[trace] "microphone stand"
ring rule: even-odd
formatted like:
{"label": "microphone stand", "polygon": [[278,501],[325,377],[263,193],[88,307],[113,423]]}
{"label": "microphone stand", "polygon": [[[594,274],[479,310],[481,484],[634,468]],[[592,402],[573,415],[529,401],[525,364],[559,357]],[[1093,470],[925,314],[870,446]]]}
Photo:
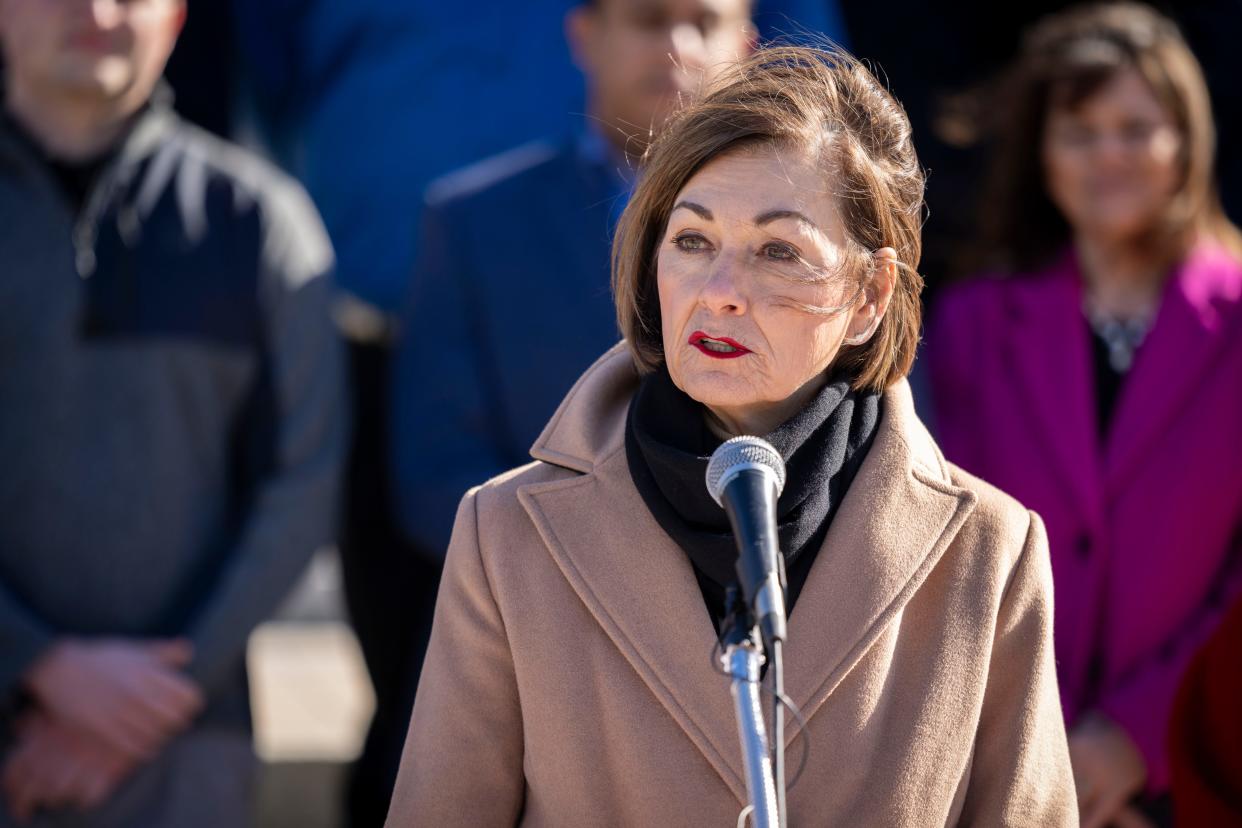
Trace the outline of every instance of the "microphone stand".
{"label": "microphone stand", "polygon": [[757,828],[782,828],[784,815],[778,809],[778,797],[773,769],[773,757],[770,751],[759,693],[760,668],[764,660],[758,627],[734,589],[730,589],[730,608],[724,629],[722,665],[731,678],[731,694],[734,700],[744,761],[745,777],[753,825]]}
{"label": "microphone stand", "polygon": [[773,708],[771,753],[774,770],[774,780],[779,820],[779,828],[786,828],[786,791],[784,725],[784,710],[781,703],[784,697],[783,656],[783,641],[777,640],[770,643],[770,657],[768,669],[773,681]]}
{"label": "microphone stand", "polygon": [[[785,757],[784,712],[783,703],[785,698],[783,645],[784,643],[785,625],[781,623],[778,627],[778,636],[765,641],[770,662],[768,670],[772,678],[773,702],[773,714],[772,725],[773,735],[771,748],[772,752],[780,828],[785,828],[787,819]],[[778,555],[777,562],[778,586],[782,599],[787,593],[787,583],[784,557]],[[780,605],[784,613],[784,600]]]}

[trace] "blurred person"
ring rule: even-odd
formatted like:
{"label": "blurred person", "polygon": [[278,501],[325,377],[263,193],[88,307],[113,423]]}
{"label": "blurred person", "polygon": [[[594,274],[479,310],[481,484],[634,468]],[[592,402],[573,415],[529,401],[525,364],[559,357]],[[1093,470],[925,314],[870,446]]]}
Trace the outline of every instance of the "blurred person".
{"label": "blurred person", "polygon": [[[978,238],[975,202],[987,172],[986,153],[980,152],[977,110],[989,104],[988,84],[1009,64],[1019,47],[1022,33],[1041,18],[1060,9],[1081,4],[1081,0],[1016,0],[992,6],[982,15],[975,5],[947,0],[891,0],[882,4],[867,0],[842,0],[840,11],[854,50],[883,68],[886,80],[909,111],[923,162],[930,172],[923,272],[928,281],[923,303],[933,306],[940,287],[974,272],[969,252]],[[1234,35],[1242,28],[1242,5],[1234,0],[1158,1],[1154,5],[1176,22],[1203,68],[1215,109],[1217,135],[1216,176],[1227,213],[1237,222],[1242,206],[1242,109],[1233,103],[1242,98],[1242,76]],[[905,31],[894,37],[893,20],[905,21]]]}
{"label": "blurred person", "polygon": [[1236,828],[1242,825],[1242,602],[1236,599],[1233,607],[1204,647],[1196,654],[1184,676],[1174,706],[1170,730],[1171,778],[1175,821],[1178,826],[1211,826],[1215,828]]}
{"label": "blurred person", "polygon": [[[983,15],[975,4],[944,0],[890,0],[884,4],[867,0],[841,0],[840,11],[854,51],[883,68],[885,80],[909,113],[923,164],[930,169],[922,271],[927,283],[922,302],[933,313],[940,289],[979,270],[971,254],[978,237],[978,194],[987,176],[987,152],[980,146],[988,136],[980,134],[978,115],[990,109],[991,86],[1016,53],[1023,32],[1041,18],[1060,9],[1081,4],[1081,0],[1017,0],[991,5]],[[1218,136],[1215,176],[1227,214],[1236,222],[1242,215],[1242,110],[1235,102],[1242,99],[1242,81],[1235,33],[1242,30],[1242,4],[1234,0],[1197,0],[1188,3],[1163,0],[1155,5],[1177,22],[1204,71],[1215,109],[1215,126]],[[910,375],[917,410],[933,434],[938,434],[926,360],[917,360]],[[894,31],[893,20],[904,22]]]}
{"label": "blurred person", "polygon": [[[1076,825],[1073,785],[1052,665],[1052,581],[1040,518],[985,483],[947,464],[915,414],[906,378],[920,333],[919,256],[924,180],[903,111],[863,65],[842,52],[788,47],[761,50],[728,73],[656,136],[617,231],[612,260],[617,321],[627,337],[584,371],[530,450],[531,461],[466,492],[457,513],[435,621],[388,825],[733,825],[748,798],[728,677],[711,663],[718,633],[733,624],[728,598],[738,552],[727,517],[703,485],[710,455],[734,434],[764,435],[784,461],[787,477],[775,509],[790,610],[785,672],[789,695],[805,715],[806,767],[788,795],[788,825]],[[540,307],[545,295],[528,288],[510,336],[543,335],[566,309]],[[554,273],[561,260],[553,248],[543,254]]]}
{"label": "blurred person", "polygon": [[4,67],[0,139],[0,450],[6,464],[0,488],[0,825],[212,826],[248,824],[253,760],[244,656],[248,632],[276,606],[314,549],[332,541],[344,427],[339,348],[328,315],[330,244],[302,189],[259,161],[178,119],[159,79],[186,16],[183,0],[0,0],[0,38]]}
{"label": "blurred person", "polygon": [[1194,58],[1172,23],[1143,5],[1089,6],[1049,17],[1029,33],[995,114],[1000,127],[992,188],[982,201],[985,254],[993,272],[947,291],[928,329],[928,348],[940,434],[947,457],[1017,497],[1047,520],[1055,583],[1057,661],[1083,825],[1169,824],[1169,768],[1165,740],[1174,694],[1183,670],[1242,583],[1238,538],[1242,520],[1242,365],[1242,237],[1221,211],[1212,181],[1214,131],[1207,91]]}

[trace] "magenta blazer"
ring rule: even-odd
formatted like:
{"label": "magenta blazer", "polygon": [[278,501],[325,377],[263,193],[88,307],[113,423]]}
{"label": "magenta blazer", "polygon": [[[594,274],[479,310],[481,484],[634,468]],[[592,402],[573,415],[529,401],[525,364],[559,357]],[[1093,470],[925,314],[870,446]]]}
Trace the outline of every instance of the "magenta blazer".
{"label": "magenta blazer", "polygon": [[928,327],[927,348],[939,441],[948,459],[1008,492],[1044,517],[1049,537],[1055,588],[1055,642],[1063,709],[1069,727],[1087,710],[1097,709],[1123,726],[1144,753],[1149,769],[1148,791],[1165,791],[1170,783],[1165,735],[1177,684],[1191,656],[1217,623],[1242,579],[1242,266],[1218,246],[1197,247],[1170,275],[1153,325],[1120,392],[1106,440],[1098,436],[1090,332],[1083,314],[1081,277],[1072,252],[1042,271],[1005,278],[983,278],[946,290]]}

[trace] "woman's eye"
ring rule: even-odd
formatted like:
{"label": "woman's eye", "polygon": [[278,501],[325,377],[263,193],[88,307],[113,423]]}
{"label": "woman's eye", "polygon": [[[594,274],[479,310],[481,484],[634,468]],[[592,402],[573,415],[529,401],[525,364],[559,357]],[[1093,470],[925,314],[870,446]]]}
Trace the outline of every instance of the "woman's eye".
{"label": "woman's eye", "polygon": [[1132,122],[1125,125],[1122,131],[1124,140],[1132,144],[1139,144],[1146,143],[1151,137],[1156,129],[1155,125],[1142,122]]}
{"label": "woman's eye", "polygon": [[672,241],[675,246],[684,251],[698,251],[707,249],[708,245],[705,238],[696,234],[681,234],[674,237]]}
{"label": "woman's eye", "polygon": [[790,246],[786,244],[776,243],[770,243],[765,245],[762,252],[767,259],[780,261],[791,260],[796,260],[798,256],[797,252]]}
{"label": "woman's eye", "polygon": [[1092,130],[1084,124],[1074,121],[1069,121],[1058,125],[1052,132],[1053,140],[1064,146],[1081,147],[1090,144],[1095,138]]}

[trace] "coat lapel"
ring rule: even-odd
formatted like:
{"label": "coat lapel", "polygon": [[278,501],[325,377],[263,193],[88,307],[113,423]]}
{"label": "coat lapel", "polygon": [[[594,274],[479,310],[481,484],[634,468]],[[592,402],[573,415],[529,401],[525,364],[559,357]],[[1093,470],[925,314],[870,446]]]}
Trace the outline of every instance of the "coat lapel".
{"label": "coat lapel", "polygon": [[1042,275],[1010,283],[1004,321],[1011,327],[1005,340],[1017,390],[1023,396],[1033,433],[1037,435],[1068,492],[1067,504],[1080,511],[1090,526],[1098,526],[1103,519],[1101,450],[1099,444],[1090,340],[1081,310],[1082,294],[1076,261],[1071,253]]}
{"label": "coat lapel", "polygon": [[[742,803],[746,793],[728,678],[713,669],[711,658],[716,636],[687,557],[658,526],[630,480],[623,449],[598,467],[593,474],[567,481],[523,487],[518,496],[568,582],[618,649]],[[603,515],[608,525],[583,520],[583,514]]]}
{"label": "coat lapel", "polygon": [[[839,684],[923,582],[974,507],[974,496],[947,483],[932,443],[915,416],[907,387],[903,385],[885,395],[885,410],[878,435],[839,509],[791,616],[786,651],[786,690],[808,720],[821,708]],[[797,735],[792,726],[786,732],[790,744]]]}
{"label": "coat lapel", "polygon": [[1173,421],[1190,400],[1195,389],[1207,379],[1214,358],[1228,339],[1226,329],[1230,314],[1236,313],[1242,285],[1237,265],[1223,251],[1208,246],[1196,248],[1171,275],[1163,293],[1155,322],[1137,356],[1132,370],[1122,387],[1107,447],[1107,491],[1112,495],[1123,489],[1154,442],[1172,433]]}

